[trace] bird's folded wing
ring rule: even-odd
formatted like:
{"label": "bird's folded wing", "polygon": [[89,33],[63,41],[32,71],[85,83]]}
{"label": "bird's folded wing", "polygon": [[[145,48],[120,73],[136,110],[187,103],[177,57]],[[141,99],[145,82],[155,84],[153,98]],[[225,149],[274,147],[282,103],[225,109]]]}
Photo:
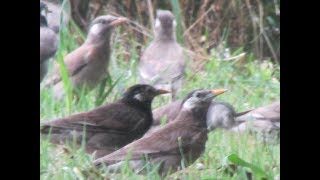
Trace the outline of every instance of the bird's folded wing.
{"label": "bird's folded wing", "polygon": [[[107,165],[113,164],[127,159],[134,160],[138,160],[143,159],[147,157],[150,158],[154,158],[163,156],[176,155],[180,155],[182,150],[189,149],[189,145],[190,147],[194,141],[195,134],[189,131],[180,130],[180,133],[178,134],[175,133],[174,129],[170,128],[165,129],[161,129],[155,132],[151,135],[147,137],[144,137],[106,156],[96,160],[94,164],[98,166],[104,163]],[[164,134],[163,131],[168,131]]]}
{"label": "bird's folded wing", "polygon": [[52,30],[48,29],[40,29],[41,33],[40,38],[40,63],[48,59],[54,55],[57,49],[57,39],[56,35]]}
{"label": "bird's folded wing", "polygon": [[253,110],[247,111],[243,113],[238,113],[237,117],[235,119],[236,121],[240,121],[257,120],[266,120],[274,122],[280,121],[280,102],[276,102],[269,105],[258,108]]}
{"label": "bird's folded wing", "polygon": [[[64,60],[65,65],[67,69],[68,73],[70,77],[74,76],[87,66],[94,52],[91,48],[84,47],[80,47],[66,56]],[[56,84],[61,81],[60,67],[57,63],[54,69],[54,74],[50,80],[46,83],[46,85],[55,84]]]}
{"label": "bird's folded wing", "polygon": [[123,107],[126,105],[119,103],[114,103],[109,105],[98,108],[88,112],[76,114],[65,118],[57,119],[45,122],[41,125],[41,131],[44,133],[48,133],[51,128],[51,133],[58,131],[72,130],[83,131],[85,127],[86,132],[101,132],[108,133],[127,134],[131,132],[135,126],[139,121],[135,122],[134,120],[143,118],[139,112],[133,111],[123,111],[123,109],[128,109],[128,107]]}

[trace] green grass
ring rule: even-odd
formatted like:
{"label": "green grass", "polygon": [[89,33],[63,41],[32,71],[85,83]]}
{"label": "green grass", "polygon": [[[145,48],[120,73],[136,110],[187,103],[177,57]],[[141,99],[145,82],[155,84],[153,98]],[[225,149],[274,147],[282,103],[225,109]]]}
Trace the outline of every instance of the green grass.
{"label": "green grass", "polygon": [[[280,94],[280,84],[276,77],[279,73],[280,68],[268,62],[258,63],[249,53],[244,60],[223,61],[214,57],[206,64],[203,70],[194,74],[189,68],[187,71],[187,77],[186,82],[178,96],[182,98],[189,92],[195,89],[202,88],[228,88],[228,92],[218,97],[217,100],[224,101],[231,103],[237,111],[243,111],[256,107],[266,105],[279,98]],[[238,169],[232,177],[228,175],[223,171],[224,159],[231,154],[235,154],[247,162],[253,164],[264,171],[270,179],[280,174],[280,145],[263,144],[258,141],[256,137],[246,134],[240,135],[221,130],[217,130],[209,133],[209,138],[206,145],[206,152],[192,165],[183,170],[171,175],[170,177],[179,177],[185,179],[246,179],[245,171],[247,168],[243,167]],[[40,137],[40,179],[86,179],[81,171],[90,168],[93,160],[92,156],[85,153],[83,149],[69,147],[67,154],[59,147],[50,143],[45,139]],[[105,87],[104,92],[108,94],[103,103],[112,102],[119,98],[122,92],[128,87],[138,83],[137,72],[138,59],[137,53],[134,48],[130,48],[131,59],[126,60],[123,54],[124,50],[119,31],[124,29],[118,29],[113,33],[117,38],[113,38],[113,51],[109,68],[113,83],[118,80],[111,92],[107,92],[110,87]],[[40,121],[66,116],[78,112],[87,111],[96,107],[97,99],[97,95],[102,91],[98,88],[86,95],[79,98],[78,102],[69,98],[60,102],[53,99],[52,93],[52,89],[47,89],[42,87],[40,94]],[[60,38],[64,38],[61,42],[57,58],[61,58],[76,47],[75,32],[71,35],[69,31],[64,31]],[[138,175],[127,169],[123,169],[121,174],[117,175],[112,175],[117,179],[161,179],[151,168],[149,173],[145,176]],[[169,102],[169,98],[163,97],[157,97],[153,103],[153,109]],[[202,170],[197,169],[198,163],[202,163],[204,165]],[[108,176],[103,170],[97,171],[103,175],[99,177]],[[133,38],[129,45],[135,48],[135,42]],[[241,48],[233,54],[234,56],[243,52]],[[61,63],[61,59],[55,61]]]}

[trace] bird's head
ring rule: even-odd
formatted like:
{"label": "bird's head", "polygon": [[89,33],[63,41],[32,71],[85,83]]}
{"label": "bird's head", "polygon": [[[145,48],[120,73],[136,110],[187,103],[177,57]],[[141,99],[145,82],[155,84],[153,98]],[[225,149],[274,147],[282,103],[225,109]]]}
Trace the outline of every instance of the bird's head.
{"label": "bird's head", "polygon": [[126,101],[132,102],[147,103],[145,104],[151,103],[154,98],[155,97],[162,94],[170,93],[169,91],[161,89],[157,89],[149,85],[143,84],[137,84],[127,89],[123,95],[123,97],[122,99]]}
{"label": "bird's head", "polygon": [[183,104],[182,108],[188,110],[193,110],[199,108],[204,108],[204,107],[208,108],[212,100],[217,96],[227,91],[226,89],[222,89],[208,90],[198,89],[200,90],[195,90],[189,93],[182,103]]}
{"label": "bird's head", "polygon": [[175,33],[176,23],[174,15],[171,12],[167,10],[157,10],[154,28],[155,32],[155,38],[158,39],[175,39]]}
{"label": "bird's head", "polygon": [[117,17],[109,15],[104,15],[106,16],[100,16],[94,19],[91,23],[89,31],[89,36],[96,36],[100,37],[105,36],[110,33],[113,28],[114,27],[118,25],[122,24],[128,21],[126,18],[121,17]]}

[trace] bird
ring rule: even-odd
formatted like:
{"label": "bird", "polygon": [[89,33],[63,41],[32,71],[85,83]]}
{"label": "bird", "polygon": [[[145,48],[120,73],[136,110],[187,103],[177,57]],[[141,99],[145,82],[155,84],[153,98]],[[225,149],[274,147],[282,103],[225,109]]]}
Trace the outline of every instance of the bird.
{"label": "bird", "polygon": [[252,120],[260,120],[269,121],[280,124],[280,101],[276,101],[272,103],[252,110],[251,110],[236,118],[236,121],[242,122]]}
{"label": "bird", "polygon": [[58,43],[57,36],[54,31],[50,28],[49,29],[46,17],[46,16],[49,11],[48,6],[44,3],[40,2],[40,84],[44,78],[47,74],[48,68],[49,59],[53,57],[55,54],[57,50]]}
{"label": "bird", "polygon": [[182,103],[182,107],[176,119],[149,135],[135,141],[112,153],[97,159],[93,163],[94,167],[100,168],[104,165],[107,166],[109,172],[116,173],[124,166],[128,163],[130,168],[134,170],[137,173],[146,173],[145,170],[147,166],[158,167],[158,172],[162,177],[168,174],[173,173],[181,168],[182,163],[186,167],[193,163],[204,151],[207,138],[207,134],[206,113],[211,102],[214,97],[227,91],[224,89],[208,90],[200,89],[190,92]]}
{"label": "bird", "polygon": [[280,137],[280,126],[277,125],[277,123],[274,123],[270,121],[260,120],[254,120],[252,121],[247,121],[240,124],[230,129],[231,132],[240,133],[245,133],[254,134],[257,136],[258,140],[264,143],[279,143]]}
{"label": "bird", "polygon": [[40,133],[50,138],[51,142],[64,145],[75,140],[76,144],[81,145],[83,139],[87,143],[85,144],[87,153],[92,154],[97,158],[110,153],[143,136],[150,127],[153,120],[151,108],[151,105],[154,98],[159,95],[168,93],[170,92],[162,89],[156,89],[150,85],[140,84],[136,84],[125,91],[120,99],[113,103],[107,104],[86,112],[79,113],[66,117],[46,121],[40,124]]}
{"label": "bird", "polygon": [[174,15],[170,11],[166,10],[157,10],[154,28],[154,39],[142,54],[139,65],[139,81],[142,83],[151,84],[156,87],[161,88],[170,89],[172,96],[172,100],[176,99],[178,91],[180,90],[184,80],[186,63],[184,52],[182,47],[177,43],[176,38],[176,23]]}
{"label": "bird", "polygon": [[[47,19],[48,25],[56,34],[58,34],[60,29],[60,23],[66,24],[69,22],[70,18],[70,13],[67,12],[60,4],[59,0],[43,0],[41,1],[47,5],[51,12],[47,15]],[[60,22],[61,16],[62,13],[62,22]]]}
{"label": "bird", "polygon": [[[127,22],[127,19],[122,17],[117,17],[109,15],[104,15],[96,18],[92,21],[86,41],[78,48],[70,53],[64,58],[64,62],[66,66],[69,76],[71,80],[73,89],[76,90],[73,92],[79,92],[79,90],[91,90],[99,84],[108,73],[108,68],[110,55],[111,51],[110,46],[110,38],[113,27],[123,23]],[[46,82],[46,87],[53,86],[53,94],[56,99],[61,100],[65,95],[62,79],[60,73],[60,69],[59,65],[56,65],[54,73],[51,79]]]}
{"label": "bird", "polygon": [[263,142],[266,143],[278,143],[280,139],[280,101],[277,101],[272,103],[246,112],[242,114],[242,115],[235,118],[235,121],[239,123],[239,124],[231,129],[230,130],[231,132],[242,133],[248,132],[250,133],[257,134],[259,139]]}

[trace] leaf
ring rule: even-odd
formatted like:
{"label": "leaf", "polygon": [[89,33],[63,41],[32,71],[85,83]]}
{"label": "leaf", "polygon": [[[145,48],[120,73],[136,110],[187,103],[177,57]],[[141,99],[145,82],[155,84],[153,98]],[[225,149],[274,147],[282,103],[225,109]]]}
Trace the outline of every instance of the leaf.
{"label": "leaf", "polygon": [[[110,76],[108,76],[103,82],[101,86],[100,85],[100,90],[97,97],[95,104],[96,106],[100,106],[112,91],[114,88],[118,83],[122,77],[121,75],[113,84],[110,77],[109,79]],[[103,94],[103,90],[107,81],[108,81],[109,87],[109,88],[106,93]]]}
{"label": "leaf", "polygon": [[246,167],[251,169],[254,174],[254,175],[258,177],[258,179],[264,179],[268,176],[267,175],[262,169],[251,163],[249,163],[242,159],[237,155],[236,154],[232,154],[225,157],[224,161],[224,165],[226,165],[228,161],[238,166]]}

